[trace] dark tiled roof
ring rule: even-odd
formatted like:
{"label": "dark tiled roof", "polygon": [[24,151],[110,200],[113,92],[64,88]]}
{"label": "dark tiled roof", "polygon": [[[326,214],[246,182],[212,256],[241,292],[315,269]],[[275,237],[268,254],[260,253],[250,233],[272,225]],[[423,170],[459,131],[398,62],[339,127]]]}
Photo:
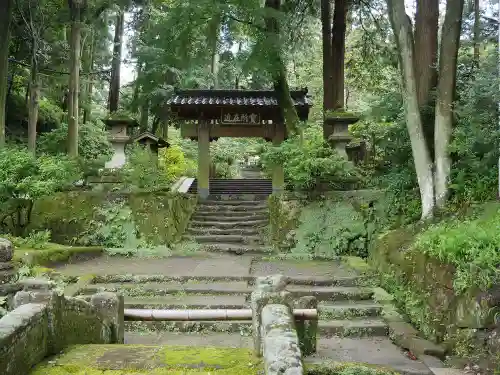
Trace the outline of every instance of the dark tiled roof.
{"label": "dark tiled roof", "polygon": [[[167,105],[182,106],[202,105],[221,106],[251,106],[268,107],[279,106],[274,90],[192,90],[176,90],[171,98],[167,101]],[[295,106],[304,107],[308,107],[312,106],[307,88],[303,89],[290,91]]]}

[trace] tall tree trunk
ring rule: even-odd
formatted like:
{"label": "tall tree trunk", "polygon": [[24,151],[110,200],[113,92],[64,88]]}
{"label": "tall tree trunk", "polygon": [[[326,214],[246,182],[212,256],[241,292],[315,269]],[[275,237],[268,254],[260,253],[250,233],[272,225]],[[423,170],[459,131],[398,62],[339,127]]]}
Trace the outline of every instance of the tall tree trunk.
{"label": "tall tree trunk", "polygon": [[87,73],[87,80],[85,84],[85,102],[83,114],[83,124],[87,123],[91,119],[92,101],[93,85],[93,81],[94,77],[90,73],[94,68],[94,53],[96,46],[95,30],[90,30],[90,41],[85,58],[84,57],[85,66],[84,68]]}
{"label": "tall tree trunk", "polygon": [[28,150],[34,154],[36,153],[36,146],[37,128],[39,105],[39,96],[40,90],[38,78],[38,65],[37,60],[38,42],[35,36],[32,39],[32,52],[31,73],[29,87],[28,116]]}
{"label": "tall tree trunk", "polygon": [[387,0],[390,18],[396,41],[400,61],[402,81],[403,82],[405,103],[405,116],[411,142],[412,150],[422,203],[422,219],[426,219],[432,217],[435,208],[432,160],[424,136],[418,100],[418,92],[416,72],[414,65],[414,51],[413,38],[410,20],[405,11],[405,7],[404,0]]}
{"label": "tall tree trunk", "polygon": [[323,100],[323,111],[333,110],[334,106],[333,98],[333,94],[332,49],[332,39],[331,16],[331,0],[321,0],[321,11],[322,33],[322,46],[323,50],[322,54],[323,60],[323,85],[324,89]]}
{"label": "tall tree trunk", "polygon": [[434,101],[431,94],[436,88],[437,82],[437,75],[439,12],[439,0],[418,0],[417,5],[415,21],[415,37],[414,41],[415,45],[414,63],[417,81],[417,90],[418,100],[423,126],[424,134],[431,157],[433,156],[434,118]]}
{"label": "tall tree trunk", "polygon": [[438,208],[444,208],[448,195],[448,185],[451,169],[451,160],[448,149],[452,133],[453,117],[453,103],[455,94],[458,51],[459,47],[464,0],[447,0],[445,18],[442,29],[441,37],[439,73],[439,80],[437,94],[434,147],[435,149],[435,188],[436,204]]}
{"label": "tall tree trunk", "polygon": [[474,0],[474,37],[473,35],[474,43],[474,61],[475,67],[479,67],[480,51],[480,7],[479,0]]}
{"label": "tall tree trunk", "polygon": [[[266,14],[265,19],[266,30],[269,38],[272,42],[272,47],[269,53],[270,57],[269,65],[273,79],[273,84],[279,106],[289,134],[294,134],[298,132],[300,121],[290,93],[290,89],[287,80],[287,75],[286,68],[282,56],[279,33],[280,32],[278,19],[274,16]],[[280,11],[281,5],[281,0],[265,0],[265,7],[276,11]]]}
{"label": "tall tree trunk", "polygon": [[209,46],[211,53],[211,72],[213,80],[213,87],[217,90],[219,87],[218,75],[219,69],[219,61],[220,57],[218,51],[218,47],[220,35],[221,17],[221,13],[217,13],[214,17],[210,22],[209,27]]}
{"label": "tall tree trunk", "polygon": [[68,153],[70,157],[78,157],[79,112],[79,96],[80,74],[81,27],[82,9],[83,4],[79,1],[69,0],[71,19],[70,54],[70,67],[68,105]]}
{"label": "tall tree trunk", "polygon": [[141,106],[141,110],[140,123],[139,121],[140,127],[140,131],[143,132],[148,131],[148,127],[149,127],[148,123],[149,119],[149,100],[146,98],[144,98],[143,103]]}
{"label": "tall tree trunk", "polygon": [[8,77],[8,61],[9,53],[10,31],[10,25],[12,17],[13,7],[13,0],[4,0],[0,2],[0,148],[4,147],[5,141],[6,111],[6,103],[8,87],[7,83]]}
{"label": "tall tree trunk", "polygon": [[332,36],[332,64],[333,86],[333,100],[334,110],[340,110],[344,109],[344,85],[345,77],[344,73],[345,51],[346,25],[348,6],[347,0],[335,0],[333,19]]}
{"label": "tall tree trunk", "polygon": [[139,97],[141,89],[141,80],[143,68],[141,67],[143,66],[142,62],[138,61],[137,63],[136,70],[137,74],[131,103],[131,109],[133,113],[135,113],[139,112]]}
{"label": "tall tree trunk", "polygon": [[124,22],[124,13],[121,9],[117,15],[115,30],[114,43],[112,65],[110,88],[109,92],[108,107],[110,113],[116,112],[118,109],[119,98],[120,80],[120,74],[122,51],[123,36]]}

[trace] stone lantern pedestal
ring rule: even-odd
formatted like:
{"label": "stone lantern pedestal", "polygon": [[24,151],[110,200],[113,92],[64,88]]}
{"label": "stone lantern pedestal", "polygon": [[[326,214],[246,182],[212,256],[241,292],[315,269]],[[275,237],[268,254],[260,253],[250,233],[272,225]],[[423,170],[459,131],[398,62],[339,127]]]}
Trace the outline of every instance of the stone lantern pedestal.
{"label": "stone lantern pedestal", "polygon": [[334,115],[336,114],[325,117],[323,127],[324,139],[328,141],[339,153],[347,159],[346,145],[352,140],[352,137],[350,136],[348,131],[349,125],[353,124],[359,121],[359,118],[353,115]]}

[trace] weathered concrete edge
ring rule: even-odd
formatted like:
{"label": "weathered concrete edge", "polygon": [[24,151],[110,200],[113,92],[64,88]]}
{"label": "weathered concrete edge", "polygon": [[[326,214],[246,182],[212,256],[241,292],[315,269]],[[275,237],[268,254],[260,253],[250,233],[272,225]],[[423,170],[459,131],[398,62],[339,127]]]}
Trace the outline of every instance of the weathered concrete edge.
{"label": "weathered concrete edge", "polygon": [[88,286],[92,284],[94,284],[96,276],[91,274],[89,275],[81,276],[76,283],[66,286],[64,290],[64,295],[69,297],[73,297],[77,295]]}
{"label": "weathered concrete edge", "polygon": [[446,353],[445,348],[419,336],[419,332],[415,328],[405,321],[403,317],[397,310],[393,303],[394,297],[382,288],[376,287],[373,290],[373,299],[382,306],[382,317],[389,327],[389,337],[396,345],[413,353],[417,358],[421,358],[425,356],[433,356],[444,360]]}

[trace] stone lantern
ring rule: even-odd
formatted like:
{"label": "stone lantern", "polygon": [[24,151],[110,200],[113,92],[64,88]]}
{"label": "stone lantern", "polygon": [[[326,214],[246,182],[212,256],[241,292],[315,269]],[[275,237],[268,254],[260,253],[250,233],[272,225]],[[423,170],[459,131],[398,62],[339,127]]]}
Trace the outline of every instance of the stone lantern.
{"label": "stone lantern", "polygon": [[126,163],[125,146],[130,141],[130,137],[129,133],[134,127],[138,126],[137,121],[129,118],[124,118],[122,119],[108,119],[104,120],[109,132],[108,138],[113,149],[113,155],[110,161],[105,164],[105,168],[112,169],[119,169]]}
{"label": "stone lantern", "polygon": [[154,156],[158,157],[158,150],[161,148],[167,148],[171,145],[163,139],[157,136],[152,133],[146,131],[142,133],[135,137],[133,141],[138,143],[147,148],[152,152]]}
{"label": "stone lantern", "polygon": [[339,113],[335,113],[331,115],[327,115],[324,120],[323,130],[325,139],[339,152],[339,154],[347,158],[346,146],[352,139],[348,131],[349,125],[353,124],[359,121],[359,118],[353,114],[345,112],[341,112]]}

